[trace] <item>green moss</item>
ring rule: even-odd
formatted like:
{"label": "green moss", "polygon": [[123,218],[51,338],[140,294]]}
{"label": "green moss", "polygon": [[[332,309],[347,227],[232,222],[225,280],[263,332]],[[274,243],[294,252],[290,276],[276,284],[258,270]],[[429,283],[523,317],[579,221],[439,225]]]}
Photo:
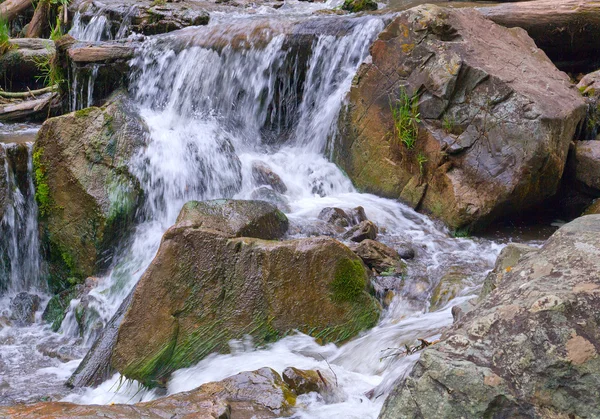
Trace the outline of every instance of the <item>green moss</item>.
{"label": "green moss", "polygon": [[350,12],[355,13],[363,11],[374,11],[378,9],[377,3],[372,0],[345,0],[344,4],[342,5],[342,9]]}
{"label": "green moss", "polygon": [[38,205],[39,214],[43,219],[48,215],[51,209],[51,205],[50,188],[47,182],[46,175],[46,170],[45,166],[42,162],[43,156],[43,148],[37,148],[33,154],[33,162],[34,178],[36,189],[35,194],[35,198]]}
{"label": "green moss", "polygon": [[87,117],[93,112],[97,110],[99,108],[93,107],[89,107],[76,111],[75,113],[75,117],[80,118]]}
{"label": "green moss", "polygon": [[332,281],[331,286],[333,292],[332,297],[332,301],[337,302],[356,302],[365,290],[366,286],[366,275],[365,270],[360,260],[343,259],[338,262],[338,264],[336,268],[334,280]]}

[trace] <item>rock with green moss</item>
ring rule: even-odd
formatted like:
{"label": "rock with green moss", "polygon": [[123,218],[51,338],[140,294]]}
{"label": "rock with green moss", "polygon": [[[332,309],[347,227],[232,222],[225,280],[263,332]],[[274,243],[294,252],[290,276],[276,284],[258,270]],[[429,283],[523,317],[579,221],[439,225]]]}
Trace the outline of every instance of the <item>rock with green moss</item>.
{"label": "rock with green moss", "polygon": [[367,291],[367,274],[360,259],[347,247],[334,239],[323,237],[281,241],[273,241],[247,237],[234,237],[211,225],[206,228],[190,223],[183,214],[180,222],[166,232],[156,257],[138,283],[130,305],[120,326],[111,361],[113,367],[127,377],[151,386],[164,384],[172,371],[192,365],[213,352],[228,352],[230,339],[241,339],[246,335],[252,336],[256,345],[272,342],[298,330],[324,342],[342,342],[375,325],[379,317],[380,306]]}
{"label": "rock with green moss", "polygon": [[0,146],[0,221],[3,217],[9,202],[9,198],[8,181],[7,174],[5,170],[6,156],[6,152],[4,148]]}
{"label": "rock with green moss", "polygon": [[378,9],[378,6],[376,2],[372,0],[345,0],[342,6],[342,9],[350,12],[355,13],[365,11],[374,11]]}
{"label": "rock with green moss", "polygon": [[390,198],[401,199],[415,208],[439,217],[452,229],[467,227],[479,228],[499,217],[524,210],[542,202],[556,193],[563,173],[570,144],[578,126],[585,115],[585,102],[565,73],[560,72],[523,29],[502,27],[485,18],[474,8],[444,8],[434,5],[422,5],[400,13],[379,36],[370,49],[372,60],[363,64],[355,77],[347,105],[340,113],[338,146],[335,151],[335,159],[358,189]]}
{"label": "rock with green moss", "polygon": [[142,196],[138,180],[129,172],[128,163],[133,154],[145,144],[147,129],[124,94],[116,94],[104,108],[90,108],[47,120],[39,131],[33,154],[34,175],[44,243],[50,265],[50,288],[56,292],[65,289],[96,273],[103,268],[102,261],[110,260],[110,252],[116,239],[122,237],[130,226]]}

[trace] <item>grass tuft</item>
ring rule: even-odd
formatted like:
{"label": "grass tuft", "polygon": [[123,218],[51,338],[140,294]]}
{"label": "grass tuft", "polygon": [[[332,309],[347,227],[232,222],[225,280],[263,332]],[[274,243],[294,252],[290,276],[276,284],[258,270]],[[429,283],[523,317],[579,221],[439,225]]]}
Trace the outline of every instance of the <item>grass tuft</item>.
{"label": "grass tuft", "polygon": [[415,145],[418,135],[418,125],[421,121],[418,109],[418,102],[419,98],[417,94],[411,96],[403,89],[401,89],[399,97],[395,102],[390,102],[390,107],[392,114],[394,123],[395,137],[399,143],[403,144],[408,149],[412,149]]}

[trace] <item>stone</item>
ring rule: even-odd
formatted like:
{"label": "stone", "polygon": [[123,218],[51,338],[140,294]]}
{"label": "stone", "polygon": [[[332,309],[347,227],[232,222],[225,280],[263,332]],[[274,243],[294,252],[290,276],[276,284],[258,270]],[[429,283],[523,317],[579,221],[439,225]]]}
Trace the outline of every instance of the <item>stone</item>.
{"label": "stone", "polygon": [[[347,174],[359,190],[394,199],[402,197],[417,209],[441,219],[452,229],[467,227],[474,229],[481,228],[498,217],[525,210],[552,196],[559,186],[571,141],[585,114],[585,102],[566,74],[560,72],[522,28],[507,29],[487,20],[477,10],[470,8],[442,8],[435,5],[422,5],[400,13],[371,46],[371,59],[361,65],[339,118],[339,145],[334,151],[334,160]],[[395,121],[392,109],[406,110],[404,121]],[[404,122],[402,132],[397,128],[395,122]]]}
{"label": "stone", "polygon": [[376,239],[378,232],[378,228],[373,222],[369,221],[362,221],[357,225],[348,230],[342,237],[346,240],[350,240],[354,242],[360,242],[367,239],[374,240]]}
{"label": "stone", "polygon": [[235,237],[253,237],[268,240],[280,239],[287,231],[289,224],[287,217],[272,204],[262,201],[230,200],[214,200],[212,201],[190,201],[184,205],[177,219],[176,225],[180,228],[198,228],[214,230],[221,232],[228,236]]}
{"label": "stone", "polygon": [[[407,377],[396,384],[384,404],[380,419],[439,417],[458,418],[503,417],[596,417],[600,387],[600,358],[597,351],[600,346],[600,332],[598,314],[600,303],[600,215],[587,215],[568,223],[555,232],[539,250],[511,258],[516,263],[504,275],[498,286],[441,336],[441,341],[425,349]],[[520,253],[514,249],[507,253]]]}
{"label": "stone", "polygon": [[120,404],[100,405],[80,405],[63,402],[51,402],[0,407],[0,417],[8,417],[12,419],[55,419],[79,417],[86,418],[95,418],[99,417],[111,419],[143,418],[147,419],[182,418],[204,419],[247,418],[264,419],[290,416],[296,401],[296,397],[277,372],[269,368],[262,368],[251,372],[243,372],[218,382],[207,383],[193,390],[172,395],[147,402],[138,403],[133,405]]}
{"label": "stone", "polygon": [[498,287],[507,273],[509,273],[520,260],[530,254],[537,252],[539,248],[517,243],[511,243],[502,249],[502,250],[497,259],[493,270],[487,275],[479,295],[478,299],[482,300]]}
{"label": "stone", "polygon": [[337,227],[345,228],[355,224],[350,216],[343,210],[339,208],[331,207],[326,207],[322,209],[317,218],[324,221]]}
{"label": "stone", "polygon": [[35,321],[35,314],[39,307],[41,300],[39,296],[25,292],[21,292],[11,299],[10,304],[11,315],[10,318],[15,326],[22,327],[32,325]]}
{"label": "stone", "polygon": [[252,164],[252,176],[254,181],[258,186],[265,185],[270,186],[272,189],[280,194],[287,192],[287,188],[281,177],[274,172],[267,164],[261,161],[254,161]]}
{"label": "stone", "polygon": [[291,212],[288,199],[283,195],[266,186],[262,186],[251,192],[250,198],[252,200],[256,200],[265,201],[275,206],[282,212],[287,213]]}
{"label": "stone", "polygon": [[587,207],[582,215],[600,214],[600,199],[596,199]]}
{"label": "stone", "polygon": [[282,376],[283,380],[296,395],[300,395],[307,394],[311,392],[315,392],[325,396],[329,393],[331,393],[336,384],[335,378],[328,372],[317,370],[303,370],[292,367],[288,367],[283,371]]}
{"label": "stone", "polygon": [[600,141],[592,140],[594,141],[575,141],[573,161],[575,175],[575,179],[589,189],[596,197],[600,196]]}
{"label": "stone", "polygon": [[405,272],[406,266],[401,260],[400,255],[392,248],[384,244],[371,239],[365,239],[358,244],[350,247],[362,260],[368,267],[377,273],[398,274]]}
{"label": "stone", "polygon": [[331,238],[321,237],[282,241],[265,240],[251,237],[234,237],[245,232],[263,236],[264,229],[229,229],[231,222],[225,218],[221,227],[214,218],[196,217],[198,203],[184,207],[177,223],[165,233],[157,255],[138,283],[118,330],[118,335],[111,359],[112,367],[127,377],[149,386],[163,385],[172,371],[193,365],[211,353],[229,351],[228,341],[250,335],[257,345],[275,341],[297,330],[310,335],[324,342],[342,342],[375,325],[379,317],[380,306],[367,291],[368,277],[360,259],[341,243]]}
{"label": "stone", "polygon": [[125,94],[116,94],[104,108],[89,108],[58,117],[46,120],[39,132],[33,151],[33,161],[36,189],[36,199],[38,203],[43,245],[48,255],[51,292],[59,292],[103,270],[118,240],[122,240],[132,225],[136,210],[143,199],[138,179],[130,173],[128,164],[130,159],[146,142],[148,131],[142,120],[135,112]]}
{"label": "stone", "polygon": [[432,292],[430,303],[430,311],[435,311],[445,306],[448,302],[452,300],[460,294],[460,292],[464,290],[467,284],[468,277],[460,266],[453,266],[444,274]]}
{"label": "stone", "polygon": [[354,13],[365,11],[374,11],[378,9],[377,3],[372,0],[345,0],[342,6],[342,10],[345,10]]}

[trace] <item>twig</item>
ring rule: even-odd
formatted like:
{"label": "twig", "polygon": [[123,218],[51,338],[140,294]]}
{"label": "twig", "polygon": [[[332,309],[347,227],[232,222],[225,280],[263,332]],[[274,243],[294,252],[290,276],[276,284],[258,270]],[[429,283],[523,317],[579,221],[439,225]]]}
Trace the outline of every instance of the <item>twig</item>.
{"label": "twig", "polygon": [[327,364],[329,368],[332,372],[334,376],[335,380],[336,387],[338,387],[338,380],[337,375],[325,357],[324,358],[322,354],[319,354],[321,357]]}

